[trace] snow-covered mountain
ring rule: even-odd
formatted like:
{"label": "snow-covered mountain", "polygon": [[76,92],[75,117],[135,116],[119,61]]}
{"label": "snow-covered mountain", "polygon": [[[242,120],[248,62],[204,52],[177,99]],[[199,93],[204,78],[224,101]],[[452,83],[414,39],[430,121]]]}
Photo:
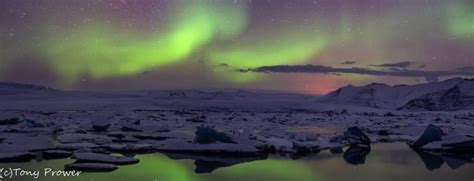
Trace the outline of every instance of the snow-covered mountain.
{"label": "snow-covered mountain", "polygon": [[461,110],[474,108],[474,79],[453,78],[445,81],[414,85],[402,85],[390,86],[383,84],[373,83],[368,85],[357,87],[350,85],[339,89],[324,96],[319,99],[320,102],[344,105],[349,105],[388,109],[409,110],[423,110],[434,111],[457,110]]}
{"label": "snow-covered mountain", "polygon": [[82,91],[60,90],[36,85],[13,83],[6,83],[0,82],[0,110],[38,110],[42,111],[73,110],[174,110],[188,109],[193,110],[218,111],[275,111],[312,110],[320,108],[316,105],[313,105],[315,96],[276,91],[258,90],[213,89],[193,90],[137,90],[103,91]]}
{"label": "snow-covered mountain", "polygon": [[25,108],[38,109],[77,109],[81,108],[110,109],[118,107],[126,109],[172,109],[185,107],[194,109],[217,110],[244,110],[248,111],[257,110],[278,111],[293,110],[319,111],[329,109],[372,109],[376,108],[388,110],[415,111],[442,111],[474,109],[474,79],[455,78],[440,82],[412,85],[400,85],[392,86],[376,83],[358,87],[349,85],[321,97],[291,93],[267,91],[229,90],[222,89],[210,90],[159,90],[137,91],[64,91],[43,86],[13,83],[0,83],[0,109],[21,109]]}
{"label": "snow-covered mountain", "polygon": [[60,90],[58,90],[45,86],[38,85],[26,84],[10,82],[0,82],[0,95],[11,95],[28,93],[39,92],[56,92]]}

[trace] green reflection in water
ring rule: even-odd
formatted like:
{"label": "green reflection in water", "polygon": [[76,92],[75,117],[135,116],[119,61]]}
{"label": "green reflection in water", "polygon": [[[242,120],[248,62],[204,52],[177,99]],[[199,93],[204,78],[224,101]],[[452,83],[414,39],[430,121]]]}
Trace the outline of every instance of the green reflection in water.
{"label": "green reflection in water", "polygon": [[[304,164],[297,161],[278,159],[272,159],[261,161],[256,161],[219,169],[212,173],[206,174],[195,174],[193,160],[173,160],[161,154],[149,154],[136,156],[140,159],[140,164],[122,166],[117,170],[113,172],[99,173],[83,173],[78,177],[45,177],[43,176],[36,180],[50,181],[51,180],[86,180],[103,181],[138,180],[183,181],[195,181],[218,180],[303,180],[319,180],[312,170]],[[22,168],[28,170],[44,170],[44,168],[51,168],[57,170],[63,169],[64,165],[74,161],[66,158],[62,160],[55,160],[38,162],[34,161],[29,163],[2,164],[0,167]],[[34,180],[30,177],[20,177],[15,180]]]}
{"label": "green reflection in water", "polygon": [[149,154],[147,155],[142,155],[137,157],[141,160],[139,164],[125,166],[121,166],[117,171],[104,174],[105,173],[87,173],[83,175],[81,179],[92,180],[98,180],[96,181],[105,180],[111,180],[115,181],[120,180],[137,180],[138,177],[141,180],[161,180],[184,181],[193,181],[197,180],[193,176],[194,174],[189,161],[184,161],[186,162],[172,160],[163,155],[157,154]]}
{"label": "green reflection in water", "polygon": [[[150,180],[167,181],[207,181],[238,180],[249,181],[253,180],[262,181],[284,181],[288,180],[307,181],[342,181],[397,180],[472,180],[474,177],[474,164],[466,164],[457,169],[452,169],[445,163],[440,168],[433,171],[427,170],[423,162],[417,154],[408,148],[407,144],[401,143],[390,143],[388,144],[375,144],[363,165],[350,165],[343,160],[342,155],[335,155],[331,154],[327,151],[322,152],[309,158],[304,158],[300,160],[293,160],[281,158],[273,158],[234,165],[229,167],[220,168],[211,173],[201,174],[194,173],[195,167],[192,160],[173,160],[162,154],[149,154],[136,156],[140,159],[140,164],[121,166],[117,171],[106,173],[85,173],[78,177],[42,177],[36,180],[50,181],[58,180],[71,181],[81,180],[94,181]],[[30,170],[42,170],[47,167],[55,169],[63,169],[65,164],[74,162],[70,159],[64,159],[60,160],[56,160],[37,162],[0,164],[0,168],[10,167],[15,168],[19,167]],[[30,177],[15,178],[15,180],[35,180]]]}
{"label": "green reflection in water", "polygon": [[269,159],[268,160],[249,162],[250,163],[239,164],[228,168],[224,168],[217,170],[211,174],[204,174],[205,180],[262,180],[260,181],[269,180],[295,180],[302,181],[311,180],[316,181],[320,180],[318,176],[316,171],[307,166],[305,163],[293,160]]}

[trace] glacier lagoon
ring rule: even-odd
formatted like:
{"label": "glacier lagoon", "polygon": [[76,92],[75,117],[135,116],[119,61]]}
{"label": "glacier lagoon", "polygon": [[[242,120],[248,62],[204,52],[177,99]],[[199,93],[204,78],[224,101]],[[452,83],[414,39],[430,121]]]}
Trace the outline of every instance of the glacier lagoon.
{"label": "glacier lagoon", "polygon": [[[214,157],[208,159],[194,155],[169,155],[161,153],[156,153],[136,155],[140,162],[136,164],[120,166],[117,170],[110,172],[83,172],[77,177],[57,177],[53,180],[83,180],[106,181],[129,180],[167,180],[188,181],[221,180],[309,180],[316,181],[323,180],[340,181],[344,180],[422,180],[472,180],[474,176],[474,164],[465,162],[457,159],[432,155],[422,155],[412,150],[405,143],[398,142],[394,143],[383,143],[373,144],[368,153],[355,153],[349,156],[344,155],[352,148],[344,148],[345,153],[332,153],[328,150],[308,155],[304,157],[291,159],[277,155],[271,155],[267,158],[256,160],[241,158],[242,163],[235,159],[229,158],[223,158],[219,160]],[[41,161],[35,160],[25,163],[0,163],[1,168],[21,168],[25,170],[41,170],[48,167],[59,170],[63,170],[65,164],[72,163],[73,159],[61,159],[57,160],[47,160]],[[41,176],[37,179],[26,176],[16,178],[13,180],[51,180],[52,177]]]}

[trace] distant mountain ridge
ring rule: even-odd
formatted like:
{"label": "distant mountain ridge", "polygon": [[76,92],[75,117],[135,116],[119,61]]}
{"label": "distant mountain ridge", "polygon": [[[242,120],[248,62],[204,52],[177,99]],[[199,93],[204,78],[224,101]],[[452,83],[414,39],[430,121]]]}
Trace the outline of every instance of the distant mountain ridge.
{"label": "distant mountain ridge", "polygon": [[474,108],[474,79],[453,78],[444,81],[413,85],[402,85],[390,86],[385,84],[373,83],[368,85],[355,87],[351,85],[343,87],[320,98],[319,101],[321,102],[345,105],[361,106],[366,107],[388,109],[392,109],[412,111],[446,111],[472,109]]}
{"label": "distant mountain ridge", "polygon": [[56,90],[56,89],[49,87],[40,85],[28,84],[24,83],[8,82],[0,82],[0,90],[21,90],[25,91],[30,90],[28,91],[39,90]]}
{"label": "distant mountain ridge", "polygon": [[242,90],[210,90],[206,91],[198,90],[167,90],[145,91],[63,91],[45,86],[8,82],[0,82],[0,96],[9,96],[15,100],[20,98],[25,95],[28,97],[35,96],[39,98],[81,97],[77,100],[98,99],[131,99],[152,101],[161,100],[185,100],[190,103],[202,103],[202,101],[208,101],[251,100],[256,102],[276,100],[300,101],[301,106],[314,106],[319,104],[340,105],[346,106],[408,111],[439,111],[470,110],[474,110],[474,79],[453,78],[445,81],[412,85],[399,85],[391,86],[379,83],[373,83],[363,86],[356,86],[348,85],[330,93],[320,97],[300,94],[277,92],[257,92]]}
{"label": "distant mountain ridge", "polygon": [[43,94],[48,94],[51,92],[55,92],[55,94],[62,91],[45,86],[29,84],[10,82],[0,82],[0,95],[3,96],[15,96],[22,95]]}

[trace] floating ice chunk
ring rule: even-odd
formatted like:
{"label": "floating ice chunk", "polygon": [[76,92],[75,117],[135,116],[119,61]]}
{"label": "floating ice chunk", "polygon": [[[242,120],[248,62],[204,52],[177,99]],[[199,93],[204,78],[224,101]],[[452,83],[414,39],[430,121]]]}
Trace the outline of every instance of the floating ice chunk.
{"label": "floating ice chunk", "polygon": [[94,153],[74,153],[72,157],[73,159],[77,159],[78,162],[84,162],[103,163],[108,163],[121,165],[130,164],[134,164],[139,162],[139,160],[135,158],[126,157],[122,156],[117,156],[104,154]]}
{"label": "floating ice chunk", "polygon": [[73,164],[69,164],[65,165],[65,169],[68,170],[74,170],[88,172],[109,172],[118,169],[118,167],[117,166],[113,164],[101,163],[71,163]]}

